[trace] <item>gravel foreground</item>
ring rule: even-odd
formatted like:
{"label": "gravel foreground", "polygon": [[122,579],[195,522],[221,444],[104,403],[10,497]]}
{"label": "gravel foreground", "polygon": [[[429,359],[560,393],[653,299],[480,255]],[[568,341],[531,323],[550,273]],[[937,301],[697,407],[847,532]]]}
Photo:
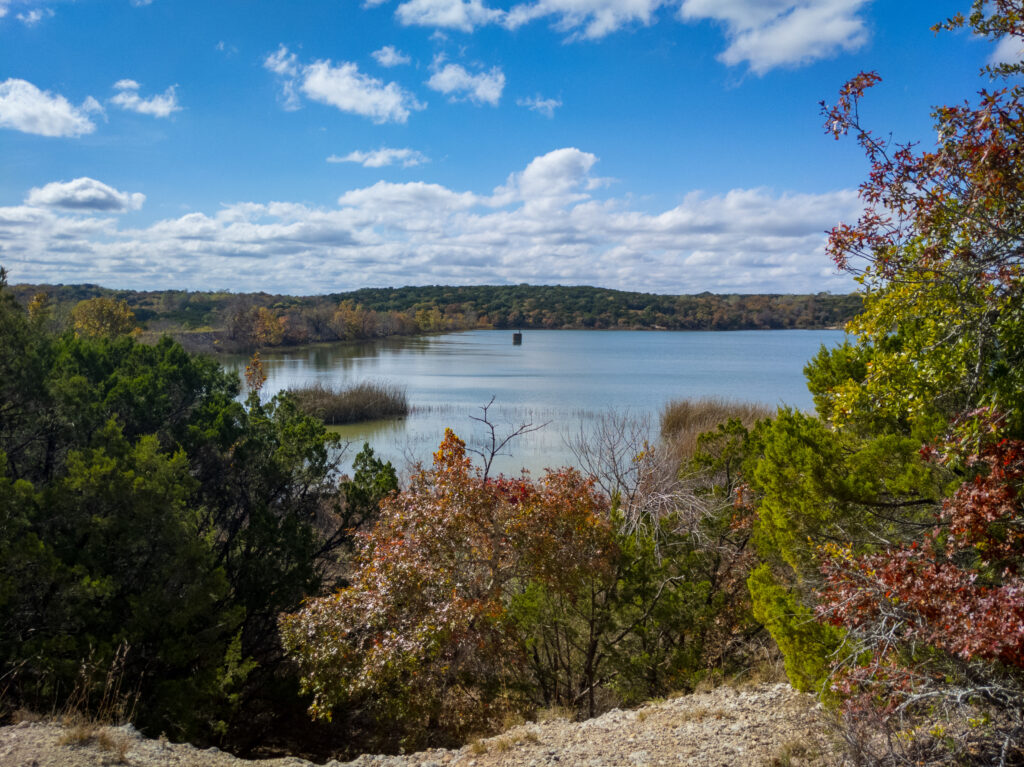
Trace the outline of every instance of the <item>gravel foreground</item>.
{"label": "gravel foreground", "polygon": [[[657,767],[677,765],[708,767],[822,767],[838,762],[831,755],[814,699],[780,683],[739,690],[727,687],[649,704],[634,710],[613,710],[592,720],[577,723],[564,720],[524,724],[501,735],[476,741],[457,750],[436,749],[402,756],[363,755],[350,762],[328,761],[329,767]],[[119,764],[148,767],[310,767],[313,763],[294,757],[251,762],[217,750],[144,738],[131,727],[64,727],[54,723],[24,722],[0,729],[0,767],[96,767]]]}

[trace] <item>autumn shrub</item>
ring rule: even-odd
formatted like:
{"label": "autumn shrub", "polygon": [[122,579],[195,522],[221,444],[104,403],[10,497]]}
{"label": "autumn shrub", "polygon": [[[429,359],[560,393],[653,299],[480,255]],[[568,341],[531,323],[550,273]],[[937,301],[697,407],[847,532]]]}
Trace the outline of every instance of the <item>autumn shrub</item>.
{"label": "autumn shrub", "polygon": [[403,417],[410,412],[405,388],[399,386],[375,382],[366,382],[338,391],[327,387],[320,383],[288,390],[289,395],[293,397],[303,411],[323,420],[327,424],[342,424],[387,418]]}
{"label": "autumn shrub", "polygon": [[449,431],[430,468],[419,472],[406,490],[383,498],[375,528],[360,538],[350,585],[331,596],[308,601],[304,609],[280,620],[284,645],[299,667],[314,717],[370,718],[379,723],[375,748],[393,749],[436,743],[458,743],[470,735],[491,732],[510,717],[558,706],[584,716],[696,685],[712,669],[719,673],[739,670],[759,629],[751,614],[744,578],[750,566],[750,509],[720,484],[743,436],[724,431],[700,443],[706,485],[700,511],[687,505],[644,525],[629,524],[623,511],[594,489],[597,480],[568,469],[546,473],[540,479],[493,477],[472,466],[463,443]]}
{"label": "autumn shrub", "polygon": [[571,469],[549,472],[534,482],[528,478],[484,478],[465,456],[465,444],[448,430],[431,467],[415,474],[406,490],[383,501],[377,526],[362,541],[352,585],[331,596],[309,601],[302,610],[280,620],[285,646],[301,669],[304,689],[313,696],[312,715],[327,718],[338,706],[368,710],[391,724],[389,733],[409,744],[432,738],[456,742],[470,733],[491,731],[511,709],[525,707],[530,698],[524,646],[508,613],[508,601],[535,586],[559,594],[578,594],[583,585],[610,572],[615,551],[607,513],[607,501],[593,491],[592,483]]}

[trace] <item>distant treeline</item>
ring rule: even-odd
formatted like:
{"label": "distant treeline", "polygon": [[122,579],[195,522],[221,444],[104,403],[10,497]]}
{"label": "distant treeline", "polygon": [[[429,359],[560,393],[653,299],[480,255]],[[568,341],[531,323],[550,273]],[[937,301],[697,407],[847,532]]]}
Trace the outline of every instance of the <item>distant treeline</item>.
{"label": "distant treeline", "polygon": [[808,329],[840,326],[862,309],[859,295],[730,294],[660,295],[581,286],[496,286],[372,288],[320,296],[301,297],[256,293],[115,290],[89,285],[15,285],[10,289],[24,306],[43,293],[54,324],[69,324],[73,308],[81,301],[102,297],[125,301],[145,335],[172,335],[192,349],[236,351],[262,347],[364,339],[477,328],[722,330],[757,329]]}

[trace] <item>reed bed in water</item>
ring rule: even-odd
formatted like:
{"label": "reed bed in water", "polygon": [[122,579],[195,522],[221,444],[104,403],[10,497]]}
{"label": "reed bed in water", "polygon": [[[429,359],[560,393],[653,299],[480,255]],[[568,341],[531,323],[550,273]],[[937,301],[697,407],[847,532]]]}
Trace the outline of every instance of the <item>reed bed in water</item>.
{"label": "reed bed in water", "polygon": [[382,383],[362,383],[340,391],[329,388],[320,383],[287,390],[302,410],[323,420],[325,424],[336,425],[405,416],[410,412],[405,387]]}
{"label": "reed bed in water", "polygon": [[691,458],[696,449],[698,435],[711,430],[733,418],[738,419],[748,429],[758,420],[771,417],[774,413],[774,409],[762,404],[728,400],[717,398],[701,398],[678,400],[667,403],[663,409],[660,418],[660,434],[663,440],[672,446],[674,452],[681,459]]}

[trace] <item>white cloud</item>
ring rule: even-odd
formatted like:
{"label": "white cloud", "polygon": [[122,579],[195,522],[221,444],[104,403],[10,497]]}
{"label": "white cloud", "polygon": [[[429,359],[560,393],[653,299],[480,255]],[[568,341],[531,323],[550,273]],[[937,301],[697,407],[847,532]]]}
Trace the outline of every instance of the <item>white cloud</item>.
{"label": "white cloud", "polygon": [[859,14],[871,0],[682,0],[679,13],[685,21],[712,20],[725,25],[729,46],[718,56],[722,62],[729,65],[747,63],[751,71],[760,75],[776,67],[795,66],[834,56],[842,51],[854,51],[863,46],[868,38],[867,28]]}
{"label": "white cloud", "polygon": [[0,1],[0,19],[7,15],[8,11],[8,3]]}
{"label": "white cloud", "polygon": [[138,7],[142,7],[150,5],[154,0],[131,0],[131,5]]}
{"label": "white cloud", "polygon": [[376,168],[399,164],[405,167],[413,167],[429,162],[428,158],[420,152],[407,148],[395,148],[381,147],[380,149],[369,151],[354,151],[345,156],[332,155],[326,159],[328,163],[358,163],[370,168]]}
{"label": "white cloud", "polygon": [[359,71],[356,63],[346,62],[334,67],[329,61],[317,61],[305,68],[301,89],[308,98],[333,106],[340,110],[371,118],[375,123],[394,122],[406,123],[411,109],[422,108],[413,97],[394,82],[386,84]]}
{"label": "white cloud", "polygon": [[409,56],[399,51],[394,46],[388,45],[375,51],[371,54],[376,61],[382,66],[391,68],[390,67],[409,64],[412,60]]}
{"label": "white cloud", "polygon": [[182,110],[177,101],[175,85],[169,86],[163,94],[144,98],[139,95],[140,83],[130,79],[122,79],[114,84],[114,89],[119,92],[109,100],[110,102],[126,110],[165,119],[175,112]]}
{"label": "white cloud", "polygon": [[435,62],[435,71],[426,84],[429,88],[447,95],[453,100],[467,99],[477,103],[486,103],[497,106],[500,100],[505,83],[505,76],[499,67],[492,67],[490,71],[471,74],[461,65],[448,63],[441,67],[442,60],[438,58]]}
{"label": "white cloud", "polygon": [[21,79],[10,78],[0,84],[0,128],[10,128],[27,133],[53,137],[76,137],[93,132],[96,127],[85,112],[95,103],[95,99],[88,99],[84,109],[74,107],[64,96],[40,90],[33,84]]}
{"label": "white cloud", "polygon": [[329,60],[318,60],[308,65],[300,65],[296,56],[283,45],[275,53],[268,55],[264,61],[264,67],[279,76],[282,82],[285,109],[298,109],[300,91],[309,99],[333,106],[341,111],[367,117],[377,123],[393,122],[406,123],[411,111],[426,108],[395,82],[387,83],[360,72],[356,63],[345,62],[335,65]]}
{"label": "white cloud", "polygon": [[521,98],[517,100],[516,104],[537,112],[549,118],[553,118],[555,109],[562,107],[562,101],[554,99],[543,99],[539,94],[533,97]]}
{"label": "white cloud", "polygon": [[17,14],[16,18],[21,21],[27,26],[33,26],[41,21],[45,18],[52,18],[55,14],[53,10],[48,8],[35,8],[25,12]]}
{"label": "white cloud", "polygon": [[491,199],[491,204],[501,206],[522,202],[530,210],[563,208],[568,205],[588,198],[588,192],[606,184],[608,179],[591,176],[590,172],[598,159],[595,155],[571,147],[555,150],[533,159],[523,171],[511,174],[504,185],[496,189]]}
{"label": "white cloud", "polygon": [[727,65],[747,64],[754,73],[762,74],[776,67],[800,65],[860,48],[869,36],[860,12],[872,0],[529,0],[514,5],[507,11],[487,6],[483,0],[405,0],[395,11],[400,23],[469,32],[488,24],[500,24],[512,30],[539,19],[552,18],[554,28],[567,34],[569,39],[599,39],[630,25],[650,25],[656,22],[659,11],[664,8],[677,8],[681,20],[692,22],[708,20],[723,24],[729,45],[719,58]]}
{"label": "white cloud", "polygon": [[[124,227],[108,214],[28,205],[0,208],[0,234],[4,262],[15,280],[27,282],[87,282],[141,288],[177,287],[322,293],[370,285],[519,283],[588,284],[656,292],[808,292],[855,289],[848,276],[835,274],[824,250],[824,232],[839,221],[855,220],[862,208],[855,189],[818,194],[779,194],[766,189],[737,189],[721,195],[690,194],[668,210],[640,211],[630,197],[597,197],[596,156],[574,148],[562,148],[533,159],[490,193],[454,190],[435,183],[379,183],[341,193],[336,205],[322,207],[291,202],[239,202],[212,212],[195,212],[139,228]],[[40,199],[47,187],[29,194],[29,199]]]}
{"label": "white cloud", "polygon": [[990,56],[988,63],[993,66],[1001,64],[1009,64],[1018,63],[1024,60],[1024,39],[1014,35],[1006,35],[999,40],[996,47]]}
{"label": "white cloud", "polygon": [[537,0],[531,3],[523,3],[512,7],[503,20],[505,26],[514,29],[534,20],[550,16],[556,17],[555,28],[570,33],[570,38],[598,39],[627,25],[638,23],[649,26],[655,19],[655,13],[664,5],[669,4],[664,0]]}
{"label": "white cloud", "polygon": [[71,210],[86,211],[121,212],[140,209],[146,199],[143,193],[125,193],[92,178],[83,177],[67,182],[52,182],[40,188],[32,188],[25,199],[26,205],[60,208]]}
{"label": "white cloud", "polygon": [[299,68],[297,56],[281,44],[278,50],[270,54],[265,58],[263,66],[268,70],[283,77],[296,78],[299,73]]}
{"label": "white cloud", "polygon": [[505,15],[503,11],[488,8],[479,0],[407,0],[397,7],[396,16],[401,23],[408,26],[421,26],[456,29],[470,33],[477,27],[501,20]]}

